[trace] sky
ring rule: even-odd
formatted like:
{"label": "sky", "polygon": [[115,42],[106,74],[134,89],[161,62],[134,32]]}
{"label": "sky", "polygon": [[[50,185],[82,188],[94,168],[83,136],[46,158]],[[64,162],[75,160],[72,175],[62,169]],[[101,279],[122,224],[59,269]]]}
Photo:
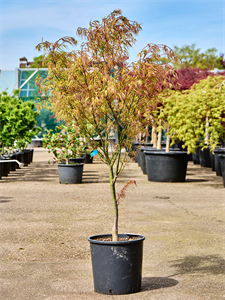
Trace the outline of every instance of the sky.
{"label": "sky", "polygon": [[[139,52],[149,43],[164,44],[172,48],[176,46],[180,47],[193,44],[203,52],[210,48],[214,47],[218,50],[218,55],[225,52],[225,0],[120,0],[118,1],[104,0],[0,0],[0,69],[7,70],[19,67],[19,59],[25,56],[29,61],[33,61],[33,57],[38,56],[43,53],[35,50],[35,46],[43,40],[53,42],[64,36],[72,36],[76,38],[80,45],[81,41],[76,35],[76,28],[81,27],[88,28],[90,20],[100,20],[109,14],[115,9],[121,9],[124,16],[133,21],[142,23],[142,30],[137,37],[137,42],[130,51],[130,61],[135,61]],[[76,49],[80,49],[79,45]]]}

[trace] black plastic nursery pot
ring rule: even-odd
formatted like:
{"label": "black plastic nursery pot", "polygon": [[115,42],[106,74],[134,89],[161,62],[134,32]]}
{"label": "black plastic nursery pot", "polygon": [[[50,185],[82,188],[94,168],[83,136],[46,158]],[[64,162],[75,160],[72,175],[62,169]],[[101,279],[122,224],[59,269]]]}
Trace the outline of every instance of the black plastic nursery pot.
{"label": "black plastic nursery pot", "polygon": [[210,155],[211,165],[212,171],[215,171],[215,162],[214,155],[210,150]]}
{"label": "black plastic nursery pot", "polygon": [[225,188],[225,154],[219,154],[219,156],[221,164],[221,168],[223,179],[223,184]]}
{"label": "black plastic nursery pot", "polygon": [[109,233],[104,235],[98,235],[89,237],[88,239],[90,243],[91,254],[94,285],[94,290],[99,293],[117,295],[135,293],[141,290],[142,272],[143,248],[143,242],[145,237],[141,235],[129,234],[119,234],[119,238],[125,238],[128,240],[115,242],[109,241],[103,241],[97,239],[109,238],[113,237]]}
{"label": "black plastic nursery pot", "polygon": [[[141,147],[140,150],[140,166],[142,170],[145,175],[147,174],[146,162],[145,151],[152,151],[161,152],[165,152],[165,148],[159,149],[152,147]],[[171,151],[180,151],[180,148],[170,148]]]}
{"label": "black plastic nursery pot", "polygon": [[204,148],[206,149],[200,149],[199,151],[199,155],[200,165],[203,167],[211,167],[210,149],[208,148]]}
{"label": "black plastic nursery pot", "polygon": [[185,180],[187,168],[187,151],[174,151],[170,152],[156,151],[147,151],[145,152],[148,181],[159,182],[184,182]]}
{"label": "black plastic nursery pot", "polygon": [[147,174],[146,166],[145,155],[144,151],[150,151],[155,150],[156,152],[156,148],[150,147],[142,147],[139,149],[140,153],[140,166],[143,173],[143,174]]}
{"label": "black plastic nursery pot", "polygon": [[2,167],[0,162],[0,180],[2,177]]}
{"label": "black plastic nursery pot", "polygon": [[24,166],[28,166],[28,165],[30,162],[30,150],[28,149],[26,149],[23,151],[22,162],[24,165]]}
{"label": "black plastic nursery pot", "polygon": [[1,173],[1,177],[4,177],[8,176],[9,172],[10,172],[11,162],[7,162],[7,160],[8,160],[11,158],[1,157],[0,160]]}
{"label": "black plastic nursery pot", "polygon": [[[17,165],[19,165],[15,162],[11,162],[10,171],[15,171],[17,169]],[[15,153],[14,153],[10,155],[10,159],[13,160],[18,160],[18,155]]]}
{"label": "black plastic nursery pot", "polygon": [[82,183],[83,168],[84,164],[58,164],[58,170],[59,178],[59,182],[65,184],[71,184]]}
{"label": "black plastic nursery pot", "polygon": [[30,151],[30,163],[34,162],[33,161],[33,157],[34,149],[29,149]]}
{"label": "black plastic nursery pot", "polygon": [[192,153],[192,160],[194,164],[200,164],[200,155],[199,151],[200,153],[200,149],[198,146],[195,150],[195,153]]}
{"label": "black plastic nursery pot", "polygon": [[215,148],[214,151],[214,155],[215,167],[216,175],[218,176],[222,176],[221,163],[219,155],[221,155],[225,154],[225,148]]}
{"label": "black plastic nursery pot", "polygon": [[[16,153],[18,157],[18,161],[22,163],[23,163],[23,160],[24,152],[16,152]],[[16,166],[16,169],[20,168],[19,167],[18,163]]]}
{"label": "black plastic nursery pot", "polygon": [[129,151],[129,156],[132,158],[134,158],[134,161],[137,162],[138,162],[138,155],[137,150],[139,149],[137,149],[140,144],[140,142],[136,141],[138,142],[132,142],[131,150],[130,148]]}
{"label": "black plastic nursery pot", "polygon": [[93,158],[90,154],[86,153],[84,159],[84,163],[88,163],[88,164],[93,162]]}

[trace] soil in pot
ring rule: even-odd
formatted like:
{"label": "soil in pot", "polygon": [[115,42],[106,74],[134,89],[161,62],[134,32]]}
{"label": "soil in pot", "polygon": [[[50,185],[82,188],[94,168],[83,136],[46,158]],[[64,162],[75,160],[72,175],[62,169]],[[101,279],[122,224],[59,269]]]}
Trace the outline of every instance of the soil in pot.
{"label": "soil in pot", "polygon": [[[137,292],[141,290],[143,246],[144,237],[140,235],[126,234],[119,234],[119,238],[126,239],[121,241],[115,242],[111,242],[111,234],[94,236],[93,236],[88,239],[90,243],[93,274],[95,291],[99,293],[117,295],[128,294]],[[109,241],[105,241],[104,238],[109,239]]]}
{"label": "soil in pot", "polygon": [[71,158],[69,159],[69,163],[76,163],[74,164],[80,163],[84,163],[85,162],[85,158],[83,157],[78,157],[76,158]]}
{"label": "soil in pot", "polygon": [[159,182],[184,182],[185,180],[187,168],[187,152],[183,151],[173,151],[168,153],[166,152],[147,151],[145,152],[148,181]]}
{"label": "soil in pot", "polygon": [[58,164],[58,170],[59,178],[59,182],[65,184],[71,184],[82,183],[83,168],[84,164]]}

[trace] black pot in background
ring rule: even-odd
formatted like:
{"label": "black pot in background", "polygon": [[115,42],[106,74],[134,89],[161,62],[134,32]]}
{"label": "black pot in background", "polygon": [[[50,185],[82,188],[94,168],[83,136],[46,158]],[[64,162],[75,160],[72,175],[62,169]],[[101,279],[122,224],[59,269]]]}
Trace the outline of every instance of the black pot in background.
{"label": "black pot in background", "polygon": [[61,163],[63,164],[58,164],[58,170],[59,178],[59,182],[65,184],[69,184],[82,183],[83,168],[84,164],[83,163],[75,164],[69,164]]}
{"label": "black pot in background", "polygon": [[[22,163],[23,161],[24,152],[14,152],[16,153],[18,157],[18,161]],[[19,165],[17,163],[16,168],[17,169],[19,169]]]}
{"label": "black pot in background", "polygon": [[145,152],[147,173],[148,177],[148,181],[159,182],[184,182],[185,180],[187,168],[187,151],[173,151],[168,153],[161,151],[148,151]]}
{"label": "black pot in background", "polygon": [[33,155],[34,149],[29,149],[29,163],[32,163],[33,161]]}
{"label": "black pot in background", "polygon": [[136,141],[137,142],[132,142],[131,149],[129,149],[129,151],[128,155],[132,158],[134,158],[135,162],[139,161],[137,159],[137,154],[138,156],[137,151],[137,149],[140,144],[140,142]]}
{"label": "black pot in background", "polygon": [[221,164],[219,154],[225,154],[225,148],[215,148],[214,151],[214,155],[215,167],[216,175],[218,176],[222,176]]}
{"label": "black pot in background", "polygon": [[[159,149],[158,149],[151,147],[143,147],[139,149],[141,150],[140,162],[140,165],[143,172],[143,174],[147,174],[146,162],[146,158],[145,151],[152,151],[165,152],[165,148]],[[180,148],[170,148],[170,151],[180,151]]]}
{"label": "black pot in background", "polygon": [[25,149],[23,150],[22,163],[25,165],[23,166],[28,166],[28,165],[30,162],[30,150],[29,149]]}
{"label": "black pot in background", "polygon": [[[17,168],[18,164],[15,162],[11,162],[10,171],[15,171]],[[13,160],[18,160],[18,155],[15,153],[14,153],[10,155],[10,159]]]}
{"label": "black pot in background", "polygon": [[223,179],[223,184],[225,188],[225,155],[223,154],[219,154],[219,156],[221,164],[221,168]]}
{"label": "black pot in background", "polygon": [[0,180],[2,177],[2,164],[0,162]]}
{"label": "black pot in background", "polygon": [[0,163],[1,171],[1,177],[5,177],[8,176],[8,175],[10,171],[10,169],[11,163],[6,161],[10,159],[10,157],[2,157],[1,156],[0,161],[5,161],[2,163]]}
{"label": "black pot in background", "polygon": [[210,157],[211,163],[212,171],[215,171],[215,162],[214,155],[210,150]]}
{"label": "black pot in background", "polygon": [[200,153],[200,149],[198,146],[195,150],[195,153],[192,153],[192,160],[194,164],[200,164],[200,155],[199,151]]}
{"label": "black pot in background", "polygon": [[130,238],[134,237],[139,239],[114,242],[108,241],[99,241],[95,239],[108,237],[111,238],[110,233],[105,235],[100,235],[89,237],[88,239],[90,243],[94,286],[95,291],[99,293],[117,295],[128,294],[137,292],[141,290],[142,271],[143,249],[143,242],[145,238],[144,236],[131,234],[119,234],[119,237],[126,238]]}
{"label": "black pot in background", "polygon": [[200,165],[203,167],[211,167],[210,151],[210,149],[208,148],[204,148],[206,149],[200,149],[199,153]]}
{"label": "black pot in background", "polygon": [[[140,147],[139,152],[140,150],[140,166],[143,172],[143,174],[147,174],[146,166],[145,155],[144,151],[151,151],[156,150],[156,148],[150,147]],[[163,149],[162,151],[164,151]]]}
{"label": "black pot in background", "polygon": [[85,152],[85,156],[84,163],[92,163],[93,162],[93,158],[90,154],[86,153]]}

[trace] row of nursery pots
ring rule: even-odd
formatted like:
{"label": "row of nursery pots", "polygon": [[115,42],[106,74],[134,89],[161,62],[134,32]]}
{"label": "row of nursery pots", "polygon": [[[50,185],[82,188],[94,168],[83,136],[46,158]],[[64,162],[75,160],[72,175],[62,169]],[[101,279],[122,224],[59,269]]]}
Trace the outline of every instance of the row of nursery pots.
{"label": "row of nursery pots", "polygon": [[69,164],[65,164],[67,163],[64,161],[60,161],[62,162],[58,164],[58,168],[59,182],[63,184],[73,184],[82,183],[83,172],[83,168],[84,164],[91,163],[93,162],[93,157],[89,154],[86,153],[84,157],[70,158],[69,160]]}
{"label": "row of nursery pots", "polygon": [[193,155],[193,163],[195,164],[199,164],[203,167],[208,167],[212,169],[213,172],[214,170],[217,176],[222,176],[223,178],[223,183],[225,188],[225,148],[223,147],[217,147],[214,149],[214,153],[210,152],[210,148],[208,148],[201,150],[200,147],[197,147],[195,152]]}
{"label": "row of nursery pots", "polygon": [[134,142],[131,149],[130,154],[142,169],[143,173],[147,175],[149,181],[162,182],[181,182],[185,181],[187,166],[188,161],[193,161],[194,164],[199,164],[203,167],[211,167],[213,171],[216,171],[216,176],[223,176],[223,182],[225,188],[225,148],[218,147],[214,150],[214,154],[207,148],[202,150],[198,147],[194,153],[190,155],[187,155],[187,152],[182,150],[182,143],[178,144],[171,148],[169,153],[165,152],[165,145],[166,144],[162,143],[162,149],[153,148],[151,143],[144,143]]}
{"label": "row of nursery pots", "polygon": [[23,166],[28,166],[32,161],[33,163],[33,153],[34,149],[26,149],[20,152],[17,151],[9,155],[4,155],[0,157],[0,178],[3,177],[8,176],[8,174],[12,171],[14,171],[19,168],[19,166],[18,162],[23,164]]}

